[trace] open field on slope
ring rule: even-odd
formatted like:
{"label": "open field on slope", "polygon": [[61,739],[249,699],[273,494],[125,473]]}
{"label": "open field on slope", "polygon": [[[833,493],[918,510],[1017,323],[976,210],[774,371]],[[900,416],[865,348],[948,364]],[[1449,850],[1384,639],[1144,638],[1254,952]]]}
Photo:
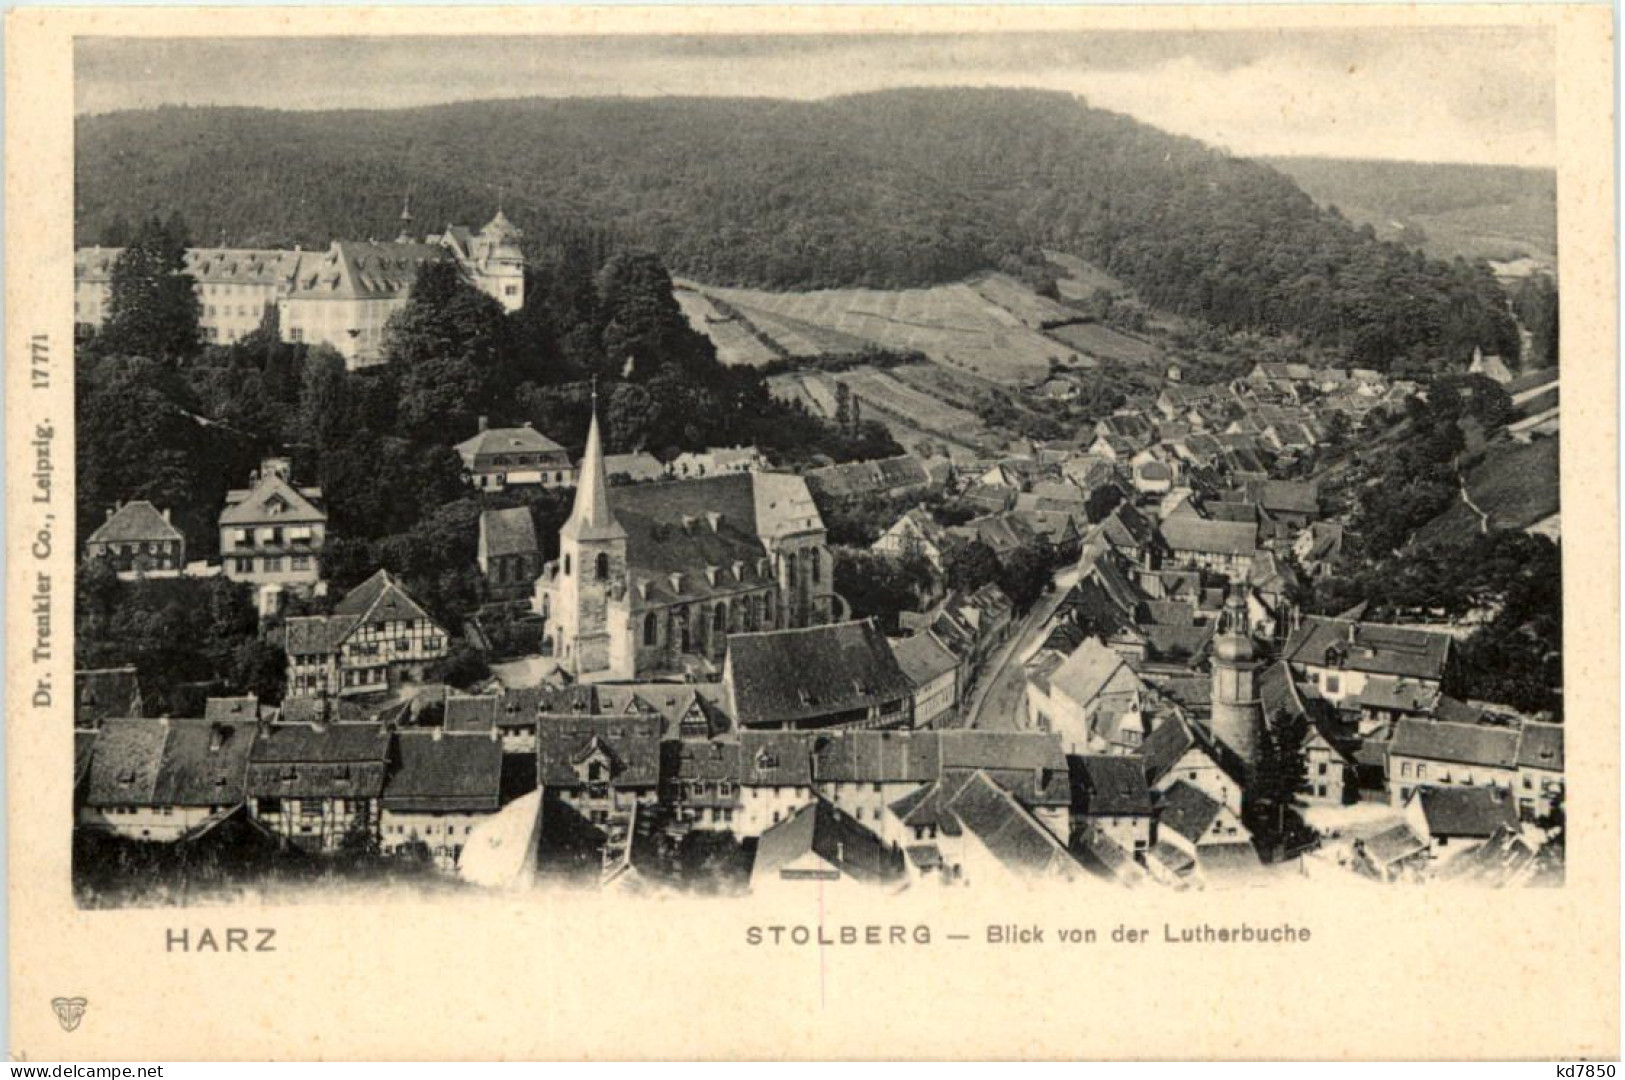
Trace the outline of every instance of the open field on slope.
{"label": "open field on slope", "polygon": [[724,364],[755,366],[766,364],[776,358],[774,351],[761,341],[746,323],[719,310],[708,297],[691,289],[678,287],[674,289],[674,296],[690,324],[696,331],[709,337],[716,347],[719,360]]}
{"label": "open field on slope", "polygon": [[815,356],[858,351],[866,345],[901,351],[917,351],[946,366],[983,375],[1006,385],[1024,385],[1044,378],[1051,359],[1065,359],[1072,350],[1039,329],[1041,322],[1071,317],[1074,313],[1031,292],[1015,280],[995,275],[981,281],[905,290],[842,289],[795,293],[697,286],[704,294],[723,300],[793,356]]}
{"label": "open field on slope", "polygon": [[862,418],[882,422],[902,445],[911,450],[923,442],[946,447],[955,459],[977,458],[999,443],[976,415],[895,378],[893,372],[910,371],[931,365],[911,365],[884,371],[866,366],[837,374],[817,372],[790,372],[769,377],[772,394],[786,400],[799,401],[813,413],[831,420],[836,412],[836,381],[844,383],[859,401]]}

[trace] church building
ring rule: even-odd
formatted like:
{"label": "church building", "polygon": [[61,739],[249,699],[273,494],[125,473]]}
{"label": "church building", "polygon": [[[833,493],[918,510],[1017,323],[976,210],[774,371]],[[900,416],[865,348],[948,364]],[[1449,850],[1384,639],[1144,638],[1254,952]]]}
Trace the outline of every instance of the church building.
{"label": "church building", "polygon": [[845,605],[833,590],[833,564],[823,521],[800,475],[750,472],[609,488],[595,407],[571,515],[559,532],[559,558],[546,564],[535,585],[534,608],[548,619],[548,638],[559,667],[578,678],[595,681],[640,678],[658,673],[715,672],[721,666],[729,633],[821,625],[844,617]]}

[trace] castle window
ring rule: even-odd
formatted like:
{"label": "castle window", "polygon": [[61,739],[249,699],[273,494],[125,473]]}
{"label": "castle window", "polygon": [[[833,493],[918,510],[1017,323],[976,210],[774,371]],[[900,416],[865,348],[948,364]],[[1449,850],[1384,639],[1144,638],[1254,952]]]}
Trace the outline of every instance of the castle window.
{"label": "castle window", "polygon": [[643,637],[645,646],[655,646],[658,642],[658,620],[655,612],[650,612],[645,616]]}
{"label": "castle window", "polygon": [[595,578],[600,581],[607,580],[609,576],[609,556],[605,553],[600,553],[596,556],[595,563]]}

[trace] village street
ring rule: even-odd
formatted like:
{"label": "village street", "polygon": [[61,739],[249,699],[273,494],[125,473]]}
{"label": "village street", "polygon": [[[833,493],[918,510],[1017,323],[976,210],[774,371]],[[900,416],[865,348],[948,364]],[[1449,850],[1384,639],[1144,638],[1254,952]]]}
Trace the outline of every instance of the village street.
{"label": "village street", "polygon": [[981,674],[972,700],[962,714],[960,726],[990,730],[1014,731],[1026,729],[1025,689],[1026,685],[1023,663],[1036,649],[1047,631],[1049,621],[1065,596],[1078,580],[1078,568],[1071,566],[1055,573],[1050,590],[1040,597],[1025,617],[1021,620]]}

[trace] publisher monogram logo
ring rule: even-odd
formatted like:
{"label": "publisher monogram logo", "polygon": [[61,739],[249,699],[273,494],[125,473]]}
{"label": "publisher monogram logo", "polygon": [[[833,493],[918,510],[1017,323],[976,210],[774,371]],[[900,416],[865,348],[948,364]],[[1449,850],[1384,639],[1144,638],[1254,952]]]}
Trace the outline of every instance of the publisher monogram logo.
{"label": "publisher monogram logo", "polygon": [[82,997],[59,997],[52,1000],[52,1007],[63,1029],[69,1032],[74,1031],[80,1024],[88,1003],[87,999]]}

